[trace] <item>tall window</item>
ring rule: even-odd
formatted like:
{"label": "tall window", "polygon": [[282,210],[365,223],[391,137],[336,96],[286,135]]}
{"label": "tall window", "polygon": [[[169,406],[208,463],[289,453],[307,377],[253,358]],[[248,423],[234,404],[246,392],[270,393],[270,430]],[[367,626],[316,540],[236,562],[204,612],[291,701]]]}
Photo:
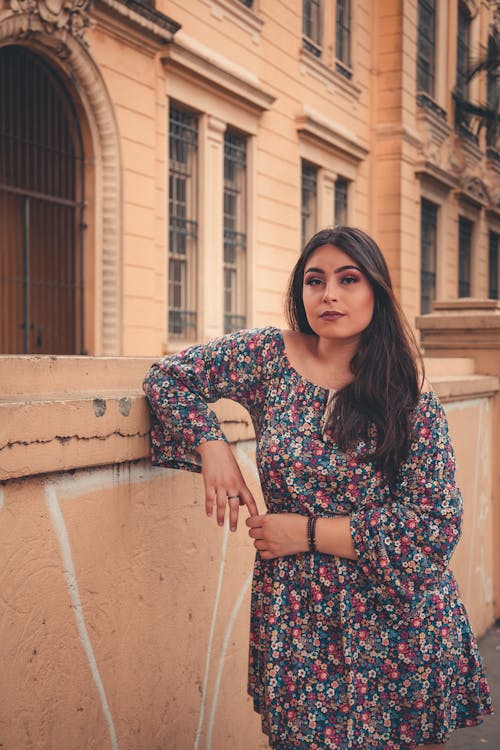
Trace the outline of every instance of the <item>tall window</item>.
{"label": "tall window", "polygon": [[420,308],[422,315],[431,311],[432,303],[435,298],[436,280],[437,236],[438,206],[422,198],[421,205],[421,293]]}
{"label": "tall window", "polygon": [[247,224],[246,213],[247,196],[246,137],[228,129],[224,138],[224,270],[224,329],[227,333],[246,327],[246,257],[247,241],[246,228]]}
{"label": "tall window", "polygon": [[471,40],[471,17],[468,9],[464,3],[459,2],[458,11],[457,51],[456,82],[457,93],[463,98],[468,98],[469,89],[467,77],[470,62]]}
{"label": "tall window", "polygon": [[317,218],[317,181],[318,169],[314,166],[302,161],[301,176],[301,242],[303,247],[316,230]]}
{"label": "tall window", "polygon": [[334,198],[334,221],[335,225],[344,225],[348,223],[348,180],[340,177],[335,181]]}
{"label": "tall window", "polygon": [[44,60],[23,47],[11,45],[0,48],[0,354],[82,354],[84,345],[84,286],[84,185],[85,151],[77,113],[65,83]]}
{"label": "tall window", "polygon": [[337,0],[336,9],[336,45],[337,71],[349,78],[351,77],[351,0]]}
{"label": "tall window", "polygon": [[419,91],[427,94],[431,97],[434,97],[435,91],[435,47],[436,25],[436,0],[419,0],[418,7],[418,39],[417,62],[417,86]]}
{"label": "tall window", "polygon": [[458,297],[469,297],[471,293],[471,269],[473,222],[461,216],[459,218],[459,252],[458,285]]}
{"label": "tall window", "polygon": [[500,235],[494,232],[489,232],[489,285],[488,283],[489,290],[488,295],[490,299],[499,299],[499,267],[498,263],[499,243]]}
{"label": "tall window", "polygon": [[[487,107],[490,112],[500,112],[499,99],[500,101],[500,69],[498,64],[488,69],[487,75]],[[486,134],[486,141],[489,148],[497,150],[500,149],[500,127],[498,122],[493,121],[488,123]],[[490,34],[488,44],[488,59],[498,61],[500,58],[500,46],[493,35]]]}
{"label": "tall window", "polygon": [[319,58],[321,55],[322,32],[321,25],[321,0],[303,0],[302,5],[303,44],[304,48]]}
{"label": "tall window", "polygon": [[171,104],[169,122],[169,334],[184,338],[195,338],[197,329],[196,296],[197,249],[198,229],[197,198],[197,176],[198,123],[196,116]]}

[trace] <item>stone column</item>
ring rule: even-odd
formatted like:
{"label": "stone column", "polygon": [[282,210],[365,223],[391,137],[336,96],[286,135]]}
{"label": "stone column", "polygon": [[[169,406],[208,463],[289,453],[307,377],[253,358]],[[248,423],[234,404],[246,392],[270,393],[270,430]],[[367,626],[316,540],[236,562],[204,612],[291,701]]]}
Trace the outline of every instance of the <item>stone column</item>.
{"label": "stone column", "polygon": [[227,123],[213,116],[207,116],[205,120],[204,157],[200,160],[203,164],[200,183],[202,200],[200,216],[202,230],[199,247],[200,259],[200,300],[201,322],[200,331],[202,340],[205,341],[223,334],[223,217],[224,163],[224,135]]}

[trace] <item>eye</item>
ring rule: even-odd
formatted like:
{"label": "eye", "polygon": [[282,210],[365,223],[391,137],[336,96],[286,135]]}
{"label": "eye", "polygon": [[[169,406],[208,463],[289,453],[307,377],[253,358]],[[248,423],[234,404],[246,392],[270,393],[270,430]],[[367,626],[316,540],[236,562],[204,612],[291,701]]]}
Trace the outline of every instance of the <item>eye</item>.
{"label": "eye", "polygon": [[341,284],[348,285],[356,283],[360,281],[360,277],[355,275],[348,275],[341,278],[340,282]]}
{"label": "eye", "polygon": [[312,286],[316,286],[322,283],[322,279],[318,277],[313,277],[309,276],[304,280],[304,285]]}

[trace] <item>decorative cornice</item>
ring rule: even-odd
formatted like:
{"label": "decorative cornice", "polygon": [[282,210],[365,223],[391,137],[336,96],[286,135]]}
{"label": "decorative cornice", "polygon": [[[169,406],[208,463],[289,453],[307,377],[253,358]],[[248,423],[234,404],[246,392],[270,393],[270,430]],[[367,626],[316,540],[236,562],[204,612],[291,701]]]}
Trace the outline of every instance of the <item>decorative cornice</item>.
{"label": "decorative cornice", "polygon": [[486,207],[490,205],[491,199],[489,188],[483,180],[476,176],[472,176],[467,178],[457,192],[457,195],[475,204],[480,207]]}
{"label": "decorative cornice", "polygon": [[175,37],[166,47],[161,59],[167,68],[177,71],[191,79],[194,77],[210,87],[216,89],[232,99],[236,98],[249,109],[258,114],[269,109],[277,99],[262,86],[258,78],[236,63],[190,37],[183,32],[179,32]]}
{"label": "decorative cornice", "polygon": [[296,118],[297,133],[302,137],[313,141],[328,149],[340,152],[356,163],[365,160],[369,153],[369,149],[362,145],[355,134],[351,131],[341,126],[336,122],[313,110],[304,105],[303,113]]}
{"label": "decorative cornice", "polygon": [[83,43],[85,43],[84,37],[86,30],[90,24],[90,0],[10,0],[7,9],[0,11],[0,23],[10,16],[23,18],[23,27],[25,36],[29,36],[30,30],[38,26],[43,34],[50,36],[57,32],[65,31]]}
{"label": "decorative cornice", "polygon": [[415,174],[419,177],[427,177],[431,179],[447,192],[457,188],[459,184],[459,180],[447,170],[442,168],[433,162],[423,158],[418,160],[415,167]]}
{"label": "decorative cornice", "polygon": [[[129,41],[132,27],[141,43],[145,35],[153,37],[162,44],[173,39],[174,34],[181,28],[180,24],[154,8],[138,0],[94,0],[93,15],[103,27]],[[121,30],[117,24],[121,22]],[[112,21],[113,16],[117,21]]]}

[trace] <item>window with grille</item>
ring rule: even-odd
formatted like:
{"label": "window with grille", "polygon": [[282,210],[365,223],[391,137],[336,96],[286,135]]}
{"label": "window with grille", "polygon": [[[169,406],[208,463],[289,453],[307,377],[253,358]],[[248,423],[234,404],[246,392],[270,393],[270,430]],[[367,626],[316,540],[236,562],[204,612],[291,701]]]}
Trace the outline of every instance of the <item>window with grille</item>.
{"label": "window with grille", "polygon": [[499,240],[500,235],[490,231],[489,236],[489,261],[488,266],[489,270],[488,279],[488,295],[490,299],[499,299],[499,269],[498,262]]}
{"label": "window with grille", "polygon": [[224,138],[224,262],[223,268],[224,280],[224,329],[227,333],[246,327],[246,306],[247,210],[247,140],[245,136],[227,129]]}
{"label": "window with grille", "polygon": [[432,303],[435,299],[436,283],[437,236],[438,206],[427,200],[422,199],[421,204],[421,279],[420,310],[422,314],[430,313],[432,307]]}
{"label": "window with grille", "polygon": [[348,222],[348,180],[339,177],[335,182],[334,195],[334,223],[337,225],[346,225]]}
{"label": "window with grille", "polygon": [[336,9],[336,60],[337,58],[336,68],[338,72],[348,78],[351,78],[352,74],[350,69],[351,67],[351,0],[337,0]]}
{"label": "window with grille", "polygon": [[464,3],[460,2],[458,9],[457,51],[456,82],[456,88],[458,95],[465,99],[468,98],[469,91],[469,87],[467,79],[470,61],[471,41],[471,17],[468,9]]}
{"label": "window with grille", "polygon": [[302,5],[303,35],[303,47],[317,57],[321,57],[322,45],[321,0],[303,0]]}
{"label": "window with grille", "polygon": [[79,118],[68,89],[68,83],[42,58],[22,46],[6,45],[0,51],[0,354],[37,354],[74,355],[84,353],[84,263],[85,155]]}
{"label": "window with grille", "polygon": [[418,7],[418,38],[417,61],[417,85],[419,92],[423,92],[434,98],[435,91],[435,50],[436,28],[436,0],[419,0]]}
{"label": "window with grille", "polygon": [[459,220],[459,253],[458,284],[458,297],[469,297],[471,294],[471,272],[473,222],[460,215]]}
{"label": "window with grille", "polygon": [[302,248],[316,231],[317,217],[317,184],[318,168],[303,161],[302,160],[301,173],[301,236]]}
{"label": "window with grille", "polygon": [[168,273],[169,299],[169,311],[168,326],[170,335],[185,338],[195,339],[197,331],[197,314],[196,309],[198,220],[197,197],[197,179],[198,122],[196,115],[171,104],[169,118],[169,269]]}

